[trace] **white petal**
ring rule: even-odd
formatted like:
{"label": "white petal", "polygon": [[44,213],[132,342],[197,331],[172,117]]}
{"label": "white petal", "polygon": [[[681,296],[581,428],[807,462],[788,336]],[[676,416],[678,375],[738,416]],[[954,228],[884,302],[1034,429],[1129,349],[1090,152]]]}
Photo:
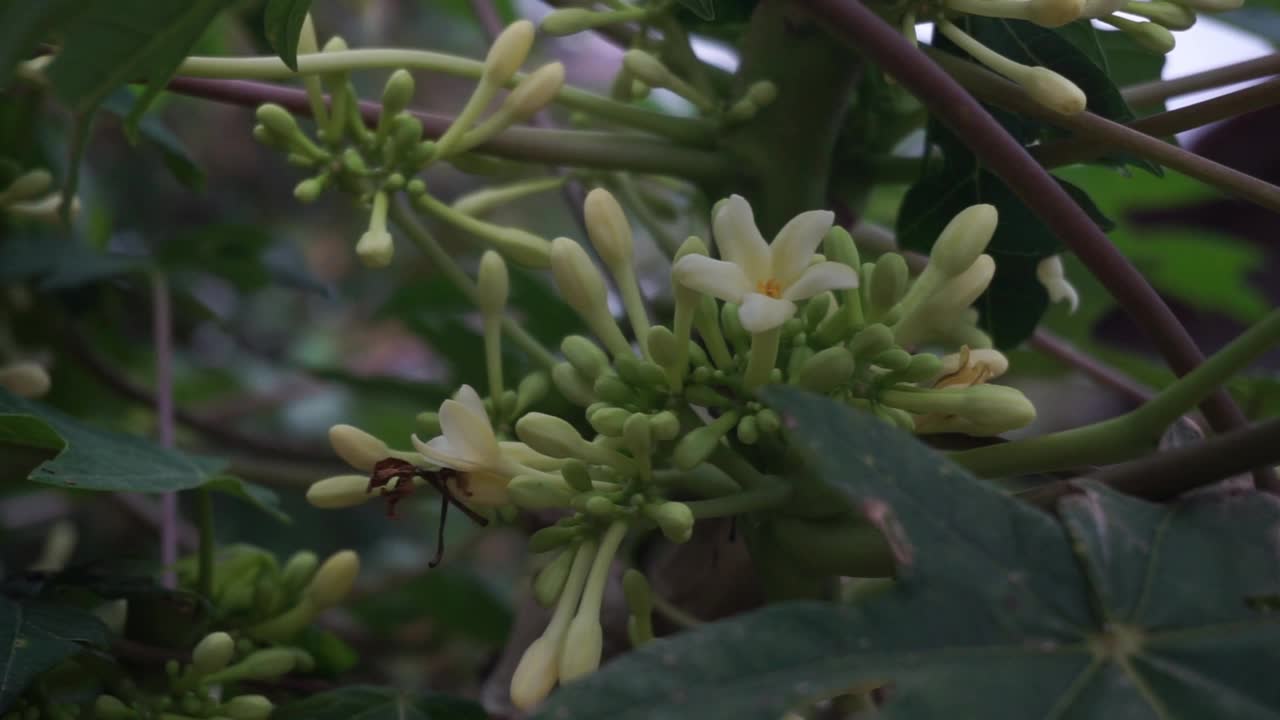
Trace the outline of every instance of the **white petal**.
{"label": "white petal", "polygon": [[832,261],[826,261],[805,268],[792,285],[784,286],[783,297],[788,300],[801,300],[813,297],[829,290],[849,289],[858,287],[859,281],[858,274],[848,265]]}
{"label": "white petal", "polygon": [[739,318],[744,329],[754,334],[770,330],[779,327],[794,315],[796,311],[796,305],[789,300],[772,298],[762,294],[753,292],[747,295],[739,309]]}
{"label": "white petal", "polygon": [[472,386],[463,384],[456,392],[454,396],[455,400],[461,403],[477,415],[483,416],[487,416],[482,399]]}
{"label": "white petal", "polygon": [[431,463],[461,471],[469,471],[479,467],[470,458],[457,451],[449,442],[447,438],[440,436],[434,438],[424,443],[414,435],[411,440],[416,450]]}
{"label": "white petal", "polygon": [[704,255],[695,255],[683,256],[673,267],[672,273],[677,282],[684,286],[728,302],[740,303],[745,295],[755,289],[741,268],[731,262],[716,260]]}
{"label": "white petal", "polygon": [[439,416],[442,432],[455,452],[465,457],[475,464],[490,465],[498,457],[499,451],[492,428],[486,415],[478,415],[460,401],[447,400],[441,405]]}
{"label": "white petal", "polygon": [[795,281],[810,263],[817,248],[832,225],[835,215],[829,211],[809,211],[797,215],[780,230],[771,246],[772,258],[772,277],[785,287]]}
{"label": "white petal", "polygon": [[771,251],[755,223],[751,207],[744,198],[737,194],[720,203],[713,222],[714,239],[721,258],[741,267],[747,278],[753,281],[761,281],[769,278],[771,269]]}

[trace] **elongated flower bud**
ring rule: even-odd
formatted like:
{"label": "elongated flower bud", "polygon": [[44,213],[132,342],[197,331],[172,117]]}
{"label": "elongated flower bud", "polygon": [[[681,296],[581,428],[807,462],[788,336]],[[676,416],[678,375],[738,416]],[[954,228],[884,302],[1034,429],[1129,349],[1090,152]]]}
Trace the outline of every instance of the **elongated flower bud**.
{"label": "elongated flower bud", "polygon": [[561,62],[553,62],[540,67],[522,80],[504,100],[503,107],[508,111],[510,122],[523,122],[550,104],[563,87],[565,79],[565,68]]}
{"label": "elongated flower bud", "polygon": [[713,453],[722,439],[738,423],[738,413],[730,411],[722,415],[707,425],[689,432],[677,443],[673,453],[673,462],[679,470],[690,470],[702,462]]}
{"label": "elongated flower bud", "polygon": [[1197,17],[1194,11],[1182,5],[1160,0],[1145,2],[1127,2],[1124,7],[1125,12],[1144,17],[1172,31],[1182,31],[1190,29],[1195,24]]}
{"label": "elongated flower bud", "polygon": [[559,662],[559,677],[561,683],[567,683],[592,672],[598,668],[603,651],[603,634],[598,615],[593,617],[578,613],[569,624]]}
{"label": "elongated flower bud", "polygon": [[314,483],[307,490],[306,499],[312,506],[322,509],[339,509],[362,504],[375,496],[367,492],[369,485],[369,476],[352,474],[329,477]]}
{"label": "elongated flower bud", "polygon": [[392,238],[386,227],[386,222],[389,200],[386,192],[378,192],[374,196],[368,229],[360,238],[356,247],[357,254],[366,266],[372,268],[380,268],[389,265],[394,255],[394,246]]}
{"label": "elongated flower bud", "polygon": [[565,336],[561,343],[561,350],[570,364],[586,379],[593,381],[610,367],[608,356],[595,343],[588,339],[579,335]]}
{"label": "elongated flower bud", "polygon": [[30,362],[18,362],[0,368],[0,387],[19,397],[30,399],[39,398],[48,392],[51,386],[51,381],[47,372],[41,365]]}
{"label": "elongated flower bud", "polygon": [[1139,22],[1113,15],[1099,20],[1111,25],[1124,32],[1137,43],[1143,47],[1155,53],[1166,54],[1172,51],[1176,44],[1176,40],[1168,28],[1153,22]]}
{"label": "elongated flower bud", "polygon": [[592,383],[584,377],[567,361],[554,365],[551,371],[551,379],[560,394],[572,403],[581,407],[587,407],[596,401]]}
{"label": "elongated flower bud", "polygon": [[226,667],[235,654],[235,642],[227,632],[215,632],[207,635],[196,645],[192,652],[192,667],[195,674],[201,677],[221,670]]}
{"label": "elongated flower bud", "polygon": [[42,169],[33,169],[22,174],[0,192],[0,206],[13,202],[29,200],[43,194],[51,187],[53,179],[48,170]]}
{"label": "elongated flower bud", "polygon": [[384,87],[382,96],[381,109],[378,126],[378,137],[383,138],[389,130],[392,119],[407,108],[412,99],[415,89],[415,84],[412,76],[407,70],[399,69],[390,75]]}
{"label": "elongated flower bud", "polygon": [[973,38],[949,21],[942,21],[936,26],[940,31],[979,62],[1023,87],[1031,97],[1043,106],[1063,114],[1075,114],[1083,111],[1086,105],[1086,97],[1079,87],[1061,75],[1047,68],[1020,64],[992,50]]}
{"label": "elongated flower bud", "polygon": [[847,383],[852,375],[855,367],[855,361],[852,353],[843,346],[835,346],[821,351],[807,360],[800,369],[798,383],[802,387],[818,393],[828,393]]}
{"label": "elongated flower bud", "polygon": [[1243,6],[1245,0],[1176,0],[1178,3],[1194,10],[1205,12],[1222,12],[1237,9]]}
{"label": "elongated flower bud", "polygon": [[491,250],[485,252],[480,261],[477,281],[480,309],[487,314],[500,315],[504,310],[508,299],[510,286],[508,269],[505,262],[497,252]]}
{"label": "elongated flower bud", "polygon": [[483,188],[459,197],[452,203],[451,207],[462,214],[479,217],[503,205],[530,195],[560,188],[564,185],[565,178],[560,176],[551,176],[518,181],[505,185]]}
{"label": "elongated flower bud", "polygon": [[525,650],[512,677],[510,695],[514,705],[523,710],[530,710],[545,698],[554,687],[558,678],[558,662],[562,637],[548,637],[544,635],[539,637]]}
{"label": "elongated flower bud", "polygon": [[262,695],[240,695],[222,704],[219,709],[220,714],[224,715],[232,720],[266,720],[272,713],[274,709],[273,703],[266,697]]}
{"label": "elongated flower bud", "polygon": [[994,275],[995,269],[994,259],[990,255],[982,254],[969,269],[943,284],[928,302],[929,306],[938,310],[950,310],[955,311],[967,308],[985,291]]}
{"label": "elongated flower bud", "polygon": [[622,208],[612,194],[601,188],[596,188],[586,195],[584,206],[584,215],[586,227],[593,246],[606,266],[615,274],[630,268],[633,258],[633,240],[631,227]]}
{"label": "elongated flower bud", "polygon": [[935,267],[947,277],[953,277],[962,273],[969,268],[986,249],[995,231],[998,221],[998,213],[995,207],[989,204],[979,204],[967,208],[954,216],[939,235],[930,253],[930,265]]}
{"label": "elongated flower bud", "polygon": [[609,313],[604,278],[580,245],[572,240],[561,237],[552,241],[550,255],[551,268],[555,284],[566,301],[582,318],[615,357],[632,353],[630,346]]}
{"label": "elongated flower bud", "polygon": [[351,425],[339,424],[331,427],[329,431],[329,440],[336,454],[353,468],[369,474],[378,462],[392,456],[393,452],[384,442],[364,431]]}
{"label": "elongated flower bud", "polygon": [[519,475],[512,479],[507,486],[507,491],[512,502],[520,508],[528,510],[540,510],[569,507],[571,501],[577,493],[561,478],[549,475]]}
{"label": "elongated flower bud", "polygon": [[536,29],[531,21],[520,20],[506,27],[494,41],[485,59],[482,81],[497,87],[505,85],[514,75],[527,58],[532,47]]}
{"label": "elongated flower bud", "polygon": [[688,541],[692,535],[695,519],[689,507],[683,503],[674,501],[644,506],[645,515],[656,522],[666,538],[674,543],[683,543]]}
{"label": "elongated flower bud", "polygon": [[337,605],[350,591],[359,572],[360,566],[359,556],[353,550],[343,550],[332,555],[320,566],[305,592],[317,609],[322,610]]}

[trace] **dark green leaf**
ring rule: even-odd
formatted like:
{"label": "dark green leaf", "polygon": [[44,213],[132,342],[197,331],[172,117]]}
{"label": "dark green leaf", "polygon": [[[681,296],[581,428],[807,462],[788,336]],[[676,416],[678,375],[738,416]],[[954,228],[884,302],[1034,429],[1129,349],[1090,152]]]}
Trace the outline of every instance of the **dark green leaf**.
{"label": "dark green leaf", "polygon": [[429,618],[443,631],[460,635],[491,646],[498,646],[505,641],[512,622],[512,612],[506,599],[500,596],[491,585],[470,571],[450,565],[421,575],[400,588],[396,593],[386,593],[368,597],[350,608],[376,632],[390,634],[398,632],[408,623]]}
{"label": "dark green leaf", "polygon": [[715,20],[715,9],[714,0],[678,0],[679,5],[690,11],[701,20],[710,22]]}
{"label": "dark green leaf", "polygon": [[[220,459],[192,456],[158,446],[143,438],[90,426],[45,405],[16,397],[0,389],[0,438],[11,444],[59,451],[55,458],[40,465],[28,479],[47,485],[84,490],[150,492],[165,492],[199,487],[221,473],[227,463]],[[61,440],[58,446],[50,446],[55,436]]]}
{"label": "dark green leaf", "polygon": [[294,643],[310,654],[316,660],[316,672],[336,676],[351,670],[360,661],[356,651],[336,634],[310,625]]}
{"label": "dark green leaf", "polygon": [[268,0],[264,12],[264,28],[266,37],[272,48],[291,69],[297,71],[297,55],[300,33],[312,0]]}
{"label": "dark green leaf", "polygon": [[84,0],[0,0],[0,86],[6,85],[16,64],[22,61],[52,32],[71,21],[91,3]]}
{"label": "dark green leaf", "polygon": [[[189,188],[198,190],[203,188],[205,180],[204,173],[191,157],[182,143],[166,126],[159,118],[152,116],[143,117],[138,124],[139,136],[146,144],[159,152],[166,167],[177,181]],[[137,99],[133,93],[122,87],[111,93],[102,103],[103,109],[122,118],[131,116],[137,109]]]}
{"label": "dark green leaf", "polygon": [[35,677],[80,652],[86,647],[104,647],[108,640],[108,630],[98,618],[77,608],[34,602],[18,602],[0,595],[0,713],[6,712]]}
{"label": "dark green leaf", "polygon": [[1164,507],[1129,498],[1087,483],[1060,507],[1067,525],[977,480],[913,438],[858,410],[792,389],[771,387],[765,393],[812,467],[884,531],[899,560],[899,578],[892,588],[850,607],[809,603],[776,606],[648,645],[554,694],[540,718],[560,720],[605,717],[621,720],[721,717],[768,720],[807,702],[856,689],[888,686],[884,718],[988,717],[1029,718],[1280,718],[1280,689],[1268,672],[1280,658],[1280,623],[1245,599],[1273,595],[1280,583],[1272,538],[1280,513],[1280,501],[1259,493],[1207,494]]}
{"label": "dark green leaf", "polygon": [[291,518],[279,506],[279,498],[276,492],[269,488],[242,480],[233,476],[223,475],[214,478],[206,483],[203,487],[209,490],[225,494],[241,500],[249,504],[280,522],[286,524],[291,523]]}
{"label": "dark green leaf", "polygon": [[470,701],[442,695],[431,694],[415,696],[389,688],[369,686],[351,686],[312,696],[279,708],[272,715],[272,720],[486,720],[487,715],[481,707]]}

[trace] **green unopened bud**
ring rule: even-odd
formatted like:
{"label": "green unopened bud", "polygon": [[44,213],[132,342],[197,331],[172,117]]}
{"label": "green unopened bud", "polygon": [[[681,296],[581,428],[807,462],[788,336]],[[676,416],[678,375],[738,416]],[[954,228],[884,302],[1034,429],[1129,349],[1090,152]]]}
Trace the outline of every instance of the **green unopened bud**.
{"label": "green unopened bud", "polygon": [[323,191],[328,183],[329,175],[326,173],[302,180],[294,187],[294,194],[295,198],[304,203],[310,203],[315,201]]}
{"label": "green unopened bud", "polygon": [[1156,0],[1151,2],[1127,2],[1124,7],[1125,12],[1144,17],[1174,31],[1184,31],[1189,29],[1195,24],[1197,17],[1194,11],[1181,5],[1170,2]]}
{"label": "green unopened bud", "polygon": [[577,33],[614,21],[609,13],[600,13],[581,8],[564,8],[555,10],[543,18],[540,24],[540,29],[545,33],[556,36],[563,36]]}
{"label": "green unopened bud", "polygon": [[566,548],[560,552],[554,560],[543,568],[536,576],[533,586],[535,599],[544,607],[551,607],[555,604],[564,588],[571,569],[575,552],[574,548]]}
{"label": "green unopened bud", "polygon": [[504,101],[503,107],[510,122],[521,122],[528,119],[551,103],[563,87],[565,79],[565,68],[561,62],[553,62],[540,67],[522,80]]}
{"label": "green unopened bud", "polygon": [[33,199],[45,193],[52,185],[53,178],[49,171],[44,169],[33,169],[24,173],[11,182],[0,194],[0,206],[10,203]]}
{"label": "green unopened bud", "polygon": [[515,428],[517,436],[533,449],[551,457],[564,458],[576,457],[596,464],[627,465],[626,459],[610,449],[587,442],[570,423],[561,418],[541,413],[528,413],[517,422]]}
{"label": "green unopened bud", "polygon": [[295,136],[301,135],[301,130],[292,114],[282,106],[272,103],[268,103],[258,107],[255,117],[272,135],[289,144]]}
{"label": "green unopened bud", "polygon": [[942,284],[926,304],[930,311],[956,311],[968,308],[988,287],[994,275],[996,264],[990,255],[984,254],[979,256],[967,270]]}
{"label": "green unopened bud", "polygon": [[391,127],[393,120],[403,111],[407,108],[412,99],[415,88],[414,80],[408,71],[403,69],[398,69],[390,75],[384,87],[382,97],[381,110],[377,130],[377,136],[380,140],[385,138]]}
{"label": "green unopened bud", "polygon": [[660,366],[651,361],[640,359],[633,355],[621,355],[615,361],[614,366],[619,376],[629,384],[635,387],[664,388],[667,384],[667,376]]}
{"label": "green unopened bud", "polygon": [[733,405],[734,401],[727,396],[706,385],[693,385],[685,389],[685,398],[692,403],[705,407],[725,407]]}
{"label": "green unopened bud", "polygon": [[653,433],[649,416],[637,413],[630,416],[626,421],[623,428],[623,436],[627,447],[635,458],[646,458],[652,453]]}
{"label": "green unopened bud", "polygon": [[769,434],[777,433],[781,427],[781,421],[776,411],[766,408],[759,411],[756,415],[758,428],[762,433]]}
{"label": "green unopened bud", "polygon": [[673,74],[658,58],[643,50],[628,50],[623,56],[623,65],[630,73],[650,86],[659,87],[669,87],[675,78]]}
{"label": "green unopened bud", "polygon": [[588,422],[597,432],[610,437],[621,437],[623,433],[623,427],[627,420],[634,413],[623,408],[608,406],[588,415]]}
{"label": "green unopened bud", "polygon": [[615,517],[619,514],[619,509],[618,505],[608,498],[602,495],[596,494],[586,496],[578,504],[582,511],[595,518],[602,519],[611,519]]}
{"label": "green unopened bud", "polygon": [[349,474],[329,477],[313,483],[307,490],[306,499],[312,506],[322,509],[340,509],[362,504],[373,497],[368,491],[370,476]]}
{"label": "green unopened bud", "polygon": [[235,654],[235,642],[227,632],[215,632],[207,635],[196,645],[192,652],[192,670],[198,676],[202,676],[219,671],[226,667]]}
{"label": "green unopened bud", "polygon": [[1018,78],[1014,78],[1038,103],[1061,114],[1072,115],[1083,111],[1087,102],[1084,92],[1074,83],[1062,75],[1045,67],[1037,66],[1030,68]]}
{"label": "green unopened bud", "polygon": [[440,435],[442,430],[438,413],[434,411],[425,411],[415,415],[415,425],[421,435],[429,437],[434,437]]}
{"label": "green unopened bud", "polygon": [[535,34],[535,26],[527,20],[519,20],[506,27],[494,41],[485,59],[482,81],[494,87],[500,87],[506,84],[514,75],[527,58],[532,47]]}
{"label": "green unopened bud", "polygon": [[591,492],[594,486],[587,465],[580,460],[570,459],[564,463],[561,469],[562,476],[567,484],[576,491],[582,493]]}
{"label": "green unopened bud", "polygon": [[998,221],[998,211],[992,204],[972,205],[954,216],[939,235],[930,253],[931,265],[947,277],[954,277],[968,270],[987,247],[996,229]]}
{"label": "green unopened bud", "polygon": [[585,408],[597,400],[591,383],[585,378],[569,362],[561,362],[553,366],[551,373],[552,382],[563,397],[572,403]]}
{"label": "green unopened bud", "polygon": [[691,510],[686,504],[678,502],[664,502],[656,504],[647,505],[642,509],[645,515],[657,523],[664,536],[669,540],[676,543],[683,543],[688,541],[692,536],[695,519]]}
{"label": "green unopened bud", "polygon": [[510,696],[513,704],[521,710],[530,711],[548,695],[554,687],[557,679],[560,644],[563,638],[559,636],[550,637],[544,635],[539,637],[525,650],[512,677],[510,688]]}
{"label": "green unopened bud", "polygon": [[739,441],[746,445],[755,445],[759,440],[759,431],[756,419],[754,415],[747,415],[740,420],[736,428],[736,434]]}
{"label": "green unopened bud", "polygon": [[350,425],[339,424],[331,427],[329,431],[329,440],[336,454],[353,468],[369,474],[378,462],[392,456],[393,452],[385,443],[366,432]]}
{"label": "green unopened bud", "polygon": [[598,377],[593,386],[593,392],[601,399],[616,405],[629,405],[637,402],[637,396],[630,386],[615,373],[607,372]]}
{"label": "green unopened bud", "polygon": [[903,298],[909,281],[909,271],[904,257],[896,253],[886,253],[877,260],[871,273],[867,294],[872,312],[877,316],[883,315]]}
{"label": "green unopened bud", "polygon": [[343,153],[341,157],[341,162],[344,169],[353,174],[358,175],[365,175],[369,174],[369,170],[362,154],[355,148],[347,148]]}
{"label": "green unopened bud", "polygon": [[29,362],[20,362],[0,367],[0,387],[19,397],[30,399],[39,398],[48,392],[51,386],[51,380],[46,370],[40,364]]}
{"label": "green unopened bud", "polygon": [[680,423],[677,415],[673,412],[668,410],[654,414],[650,419],[650,427],[654,438],[659,441],[669,441],[674,439],[679,435],[680,427]]}
{"label": "green unopened bud", "polygon": [[528,375],[521,380],[517,387],[515,395],[515,404],[513,410],[509,415],[514,416],[522,413],[530,407],[542,401],[546,396],[550,387],[550,381],[546,372],[538,371]]}
{"label": "green unopened bud", "polygon": [[852,376],[855,365],[853,354],[844,346],[835,346],[822,350],[814,355],[801,367],[798,378],[798,384],[802,387],[817,393],[828,393],[846,384]]}
{"label": "green unopened bud", "polygon": [[319,557],[312,551],[300,551],[293,554],[282,569],[279,583],[283,590],[291,595],[300,591],[307,585],[314,576],[319,565]]}
{"label": "green unopened bud", "polygon": [[453,209],[463,214],[478,217],[484,215],[501,206],[531,195],[562,187],[566,179],[560,176],[550,176],[523,180],[499,186],[486,187],[461,196],[450,205]]}
{"label": "green unopened bud", "polygon": [[562,296],[586,322],[596,336],[601,339],[614,357],[630,353],[630,347],[621,333],[609,312],[604,278],[581,246],[572,240],[561,237],[552,241],[550,252],[550,263],[555,283]]}
{"label": "green unopened bud", "polygon": [[849,349],[857,360],[861,361],[875,356],[894,345],[894,331],[882,324],[874,324],[865,328],[857,334],[849,344]]}
{"label": "green unopened bud", "polygon": [[483,312],[495,315],[502,314],[508,299],[510,283],[506,264],[497,252],[490,250],[485,252],[480,261],[477,282],[480,308]]}
{"label": "green unopened bud", "polygon": [[652,625],[653,600],[649,584],[643,573],[631,567],[623,576],[623,588],[629,613],[628,626],[628,634],[633,647],[638,647],[652,640],[654,636]]}
{"label": "green unopened bud", "polygon": [[685,356],[681,354],[679,344],[671,330],[665,326],[655,325],[650,328],[647,334],[647,346],[654,361],[664,368],[669,368],[678,365],[686,360]]}
{"label": "green unopened bud", "polygon": [[747,93],[747,97],[759,107],[763,108],[771,104],[776,100],[778,93],[778,87],[774,82],[765,80],[752,83],[748,88]]}
{"label": "green unopened bud", "polygon": [[1035,408],[1021,392],[1008,386],[981,384],[968,387],[951,387],[932,389],[890,389],[881,393],[881,403],[927,417],[917,419],[916,430],[921,433],[942,432],[960,432],[977,436],[995,435],[1025,426],[1035,419]]}
{"label": "green unopened bud", "polygon": [[284,648],[270,648],[253,652],[241,662],[222,671],[239,670],[234,674],[238,678],[260,680],[271,680],[291,672],[298,664],[298,656],[292,649]]}
{"label": "green unopened bud", "polygon": [[356,249],[358,255],[366,266],[372,268],[379,268],[389,266],[394,254],[394,246],[392,238],[386,227],[386,220],[389,200],[386,192],[377,192],[374,197],[368,230],[362,235],[357,244]]}
{"label": "green unopened bud", "polygon": [[596,670],[599,666],[602,655],[603,643],[602,627],[597,616],[592,616],[579,613],[570,622],[559,661],[559,676],[561,684],[571,682]]}
{"label": "green unopened bud", "polygon": [[1138,22],[1114,15],[1099,19],[1123,31],[1139,45],[1152,52],[1160,54],[1166,54],[1172,51],[1176,44],[1176,40],[1168,28],[1153,22]]}
{"label": "green unopened bud", "polygon": [[221,704],[219,712],[232,720],[266,720],[274,710],[274,705],[269,699],[262,695],[241,695]]}
{"label": "green unopened bud", "polygon": [[943,360],[937,356],[929,353],[921,353],[912,356],[908,366],[901,371],[901,379],[906,382],[924,382],[938,376],[943,368]]}
{"label": "green unopened bud", "polygon": [[608,356],[594,342],[580,335],[568,335],[561,342],[561,350],[568,361],[584,378],[593,381],[610,367]]}
{"label": "green unopened bud", "polygon": [[876,355],[872,361],[874,365],[893,371],[901,371],[906,369],[910,364],[912,360],[911,354],[900,348],[891,348]]}
{"label": "green unopened bud", "polygon": [[760,108],[755,102],[748,97],[744,97],[733,103],[728,109],[725,114],[725,119],[731,122],[740,123],[753,119],[758,113]]}
{"label": "green unopened bud", "polygon": [[739,309],[736,304],[725,302],[720,308],[720,322],[725,338],[729,340],[739,354],[743,354],[747,352],[752,335],[746,331],[742,325],[739,314]]}
{"label": "green unopened bud", "polygon": [[559,548],[577,539],[580,533],[578,528],[559,525],[553,525],[537,531],[529,538],[529,552],[538,554]]}
{"label": "green unopened bud", "polygon": [[824,237],[823,249],[824,253],[830,260],[842,263],[856,269],[860,267],[861,263],[856,244],[849,232],[837,225],[832,227]]}
{"label": "green unopened bud", "polygon": [[596,188],[586,195],[584,206],[584,217],[588,233],[592,243],[604,264],[614,273],[625,272],[630,268],[633,260],[633,240],[631,227],[622,208],[612,194],[601,188]]}
{"label": "green unopened bud", "polygon": [[725,435],[736,426],[739,415],[731,411],[724,414],[707,425],[689,432],[677,444],[673,452],[673,462],[678,469],[687,471],[704,462],[715,450]]}
{"label": "green unopened bud", "polygon": [[832,309],[833,297],[829,292],[814,297],[806,303],[803,313],[805,328],[807,332],[814,332]]}
{"label": "green unopened bud", "polygon": [[[413,165],[411,156],[420,143],[423,131],[422,122],[416,117],[406,112],[402,112],[393,118],[390,129],[390,154],[388,158],[389,162],[398,159],[402,161],[409,161],[409,165]],[[388,180],[389,184],[394,176]]]}
{"label": "green unopened bud", "polygon": [[572,498],[578,493],[562,479],[554,476],[538,474],[540,475],[518,475],[509,482],[507,490],[511,500],[516,506],[526,510],[541,510],[568,507]]}
{"label": "green unopened bud", "polygon": [[306,589],[306,595],[318,610],[323,610],[337,605],[350,591],[359,572],[360,563],[358,554],[351,550],[344,550],[333,554],[320,566]]}

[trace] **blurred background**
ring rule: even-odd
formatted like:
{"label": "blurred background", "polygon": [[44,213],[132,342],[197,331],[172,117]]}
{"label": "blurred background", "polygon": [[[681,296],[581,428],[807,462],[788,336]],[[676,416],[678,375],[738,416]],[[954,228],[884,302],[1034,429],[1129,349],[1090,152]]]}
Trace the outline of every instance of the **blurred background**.
{"label": "blurred background", "polygon": [[[217,498],[217,533],[224,540],[259,544],[280,553],[358,548],[366,562],[355,602],[328,623],[351,651],[374,658],[354,671],[358,676],[475,694],[509,634],[524,581],[524,533],[517,528],[481,535],[460,516],[449,521],[445,565],[426,573],[435,545],[436,503],[406,502],[393,520],[379,503],[339,512],[313,510],[301,499],[309,482],[345,471],[328,448],[324,432],[335,423],[351,423],[405,448],[417,413],[434,408],[461,382],[484,385],[477,317],[426,261],[403,242],[390,270],[365,271],[352,252],[368,218],[338,193],[301,207],[291,193],[301,174],[251,138],[251,110],[166,94],[148,118],[136,147],[121,132],[119,113],[104,113],[94,127],[81,174],[82,209],[71,237],[34,226],[0,227],[0,274],[11,349],[50,368],[54,388],[45,402],[105,427],[145,434],[155,432],[150,284],[143,257],[162,257],[174,296],[180,447],[229,458],[233,474],[275,490],[292,522],[282,523],[233,498]],[[1172,304],[1207,352],[1217,348],[1280,301],[1280,219],[1183,177],[1077,166],[1058,173],[1087,190],[1118,227],[1111,235]],[[53,521],[71,520],[79,536],[74,563],[150,574],[157,568],[155,498],[43,492],[12,482],[0,484],[0,562],[17,569],[34,559]],[[316,0],[312,10],[321,41],[337,32],[353,47],[406,46],[482,57],[488,43],[466,0]],[[1070,258],[1067,271],[1084,298],[1078,313],[1052,308],[1046,325],[1069,341],[1154,388],[1170,379],[1130,321]],[[1080,424],[1124,410],[1132,401],[1033,349],[1014,351],[1012,382],[1024,388],[1042,411],[1034,432]],[[1272,52],[1280,33],[1280,13],[1249,7],[1183,32],[1162,73],[1170,78]],[[1186,134],[1179,140],[1191,150],[1270,182],[1280,183],[1280,112],[1273,108]],[[0,99],[0,149],[28,166],[66,167],[69,118],[52,103],[36,110]],[[607,93],[621,50],[594,35],[539,40],[532,62],[562,58],[571,83]],[[555,301],[542,276],[516,274],[514,304],[530,331],[551,345],[579,324]],[[271,54],[261,33],[261,3],[250,0],[221,19],[197,49],[203,55]],[[554,191],[504,209],[493,219],[543,234],[582,237],[573,215]],[[1280,412],[1280,357],[1275,354],[1232,388],[1253,418]],[[446,76],[418,74],[415,107],[447,112],[460,108],[472,84]],[[432,192],[448,201],[491,180],[444,168],[427,175]],[[906,184],[879,188],[866,217],[891,228]],[[666,262],[650,248],[643,263],[655,296],[665,291]],[[737,61],[725,44],[706,39],[698,47],[704,57],[728,69]],[[538,2],[501,2],[503,15],[539,18],[548,9]],[[364,97],[378,97],[386,73],[370,72],[354,76]],[[461,251],[469,245],[448,226],[430,227],[444,243]],[[648,102],[682,113],[680,102],[657,92]],[[1201,94],[1176,99],[1171,108],[1206,97]],[[701,222],[689,220],[684,232],[702,232]],[[183,526],[187,549],[194,541],[192,528]],[[127,94],[112,107],[128,109]]]}

